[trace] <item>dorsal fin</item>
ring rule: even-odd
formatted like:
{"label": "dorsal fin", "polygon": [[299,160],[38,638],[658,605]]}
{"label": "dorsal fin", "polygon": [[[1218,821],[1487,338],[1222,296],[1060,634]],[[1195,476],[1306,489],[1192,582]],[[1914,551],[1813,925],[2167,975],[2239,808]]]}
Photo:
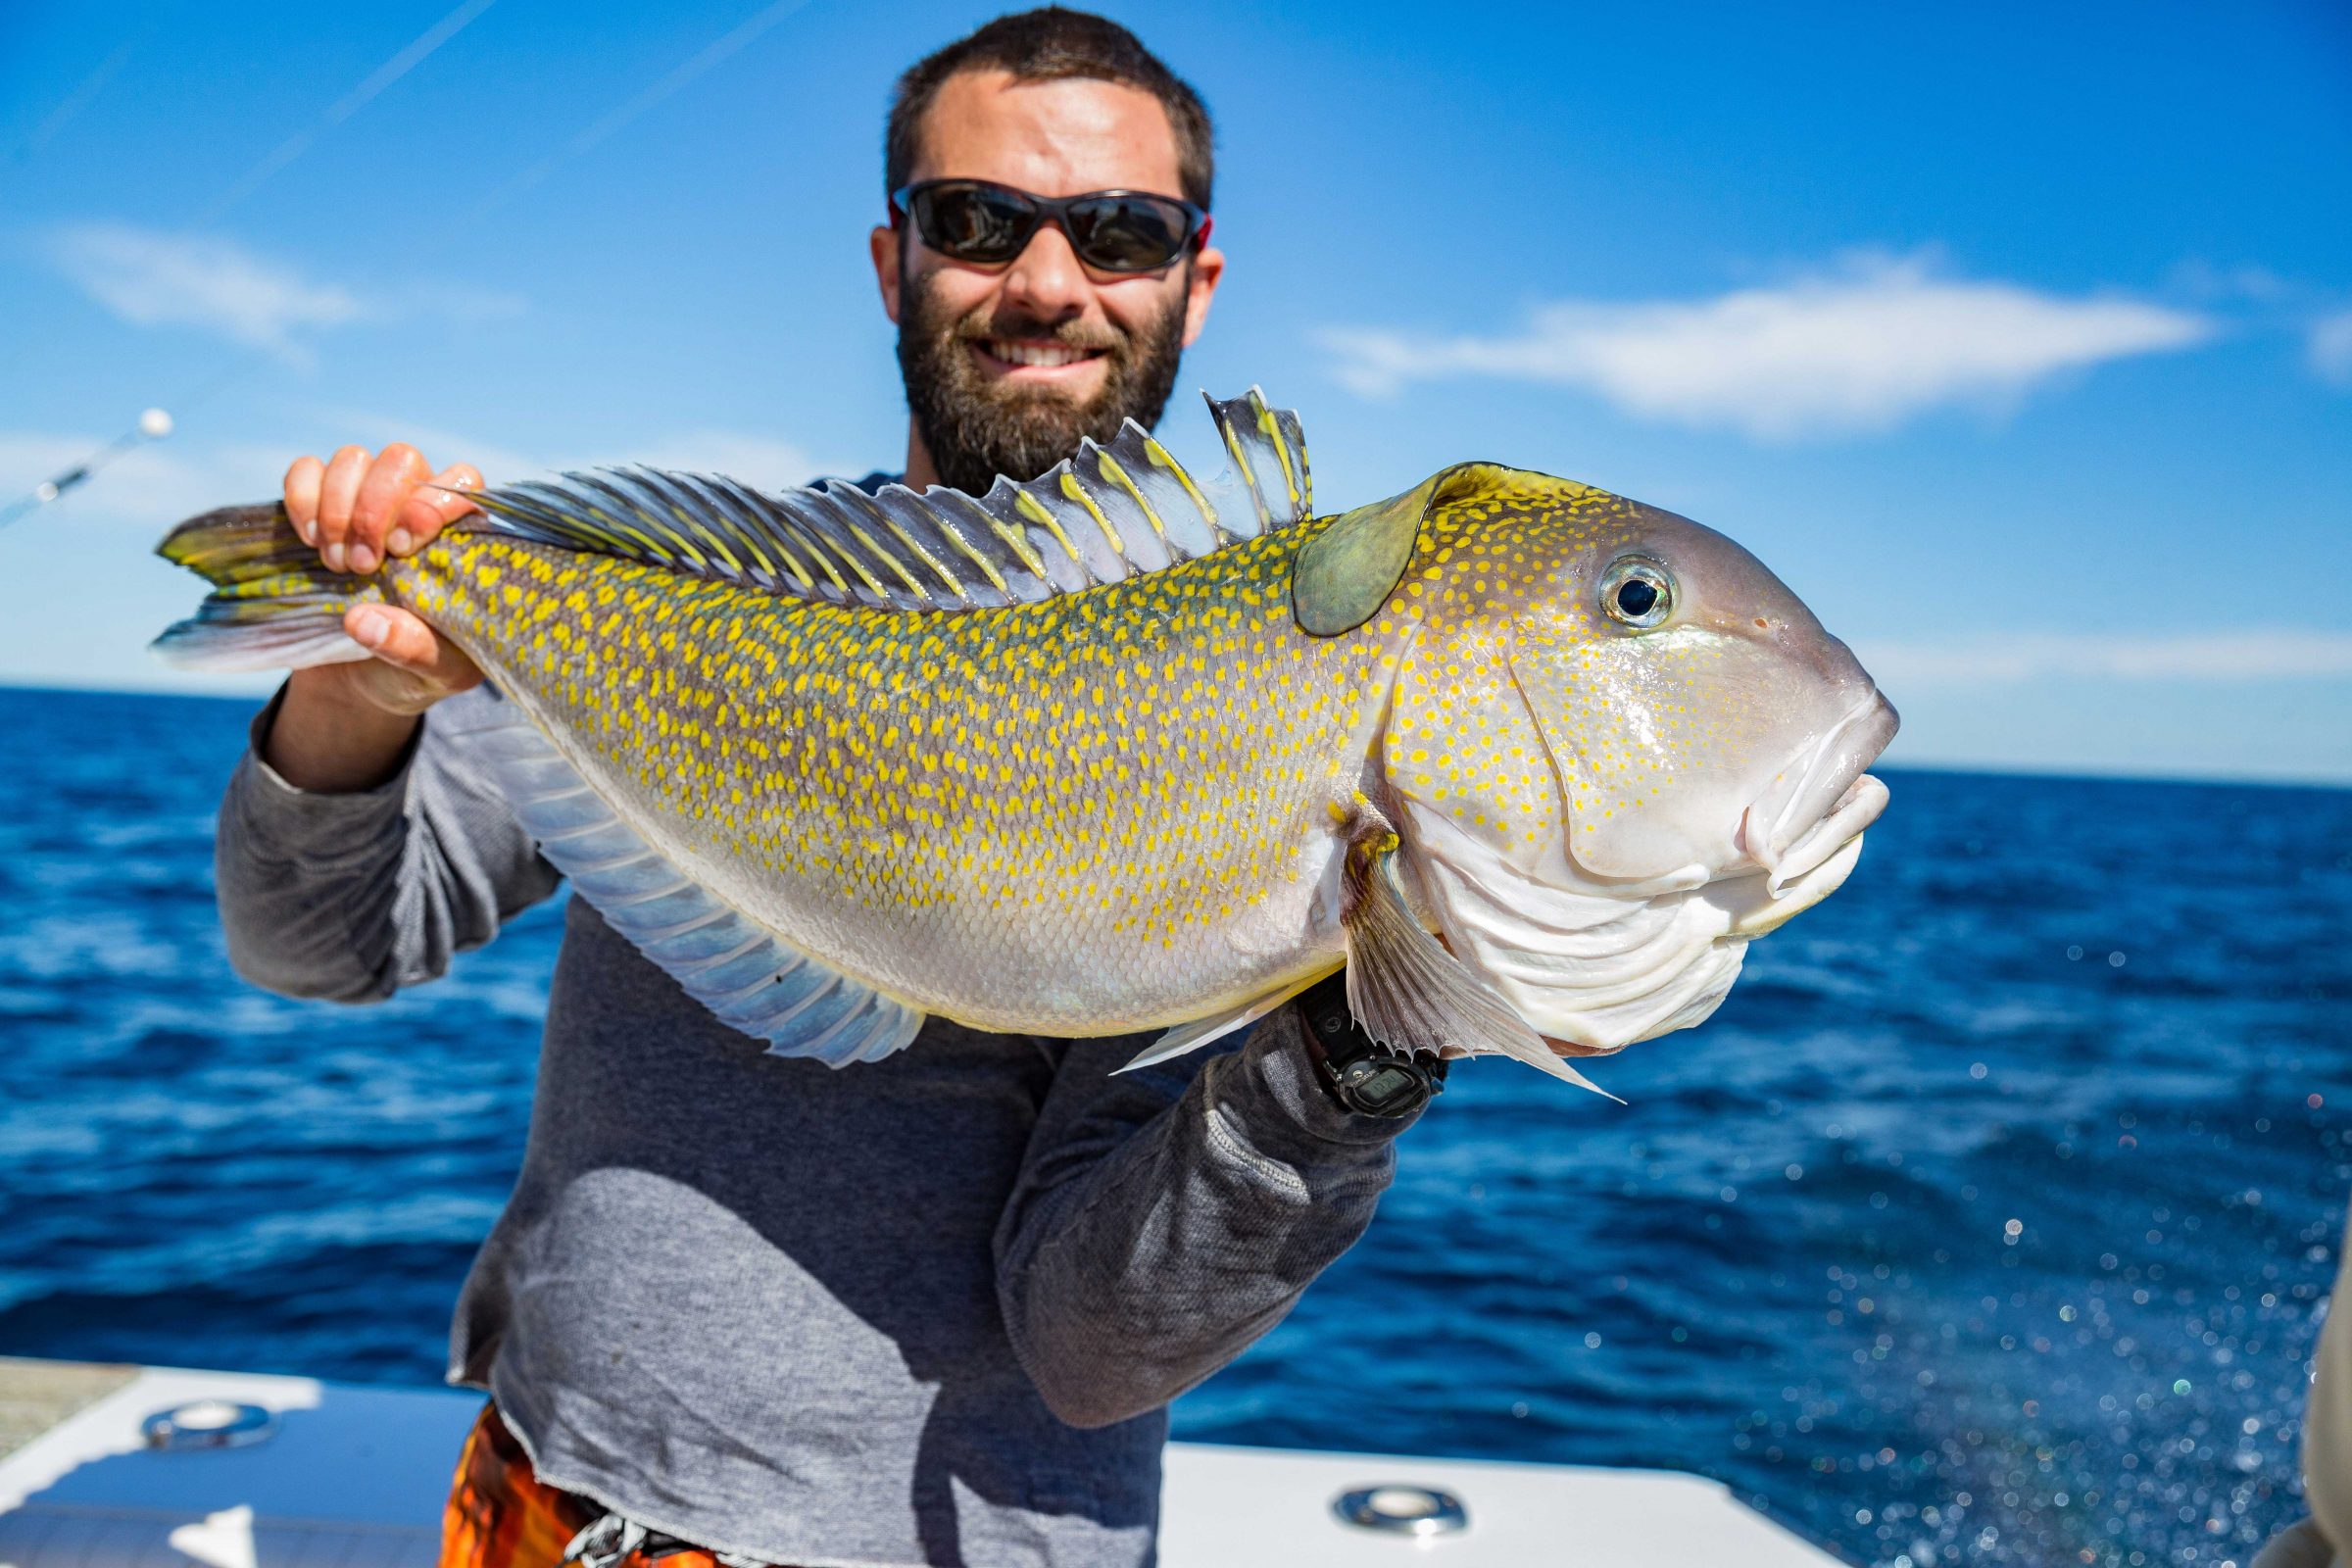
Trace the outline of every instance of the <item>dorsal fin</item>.
{"label": "dorsal fin", "polygon": [[1311,486],[1301,426],[1294,411],[1269,409],[1255,386],[1243,398],[1220,403],[1205,399],[1230,460],[1250,497],[1258,524],[1250,533],[1270,532],[1311,515]]}
{"label": "dorsal fin", "polygon": [[476,496],[488,530],[575,550],[619,556],[782,594],[877,608],[957,610],[1030,602],[1156,569],[1304,519],[1311,512],[1311,484],[1302,430],[1295,412],[1271,409],[1254,386],[1243,398],[1207,403],[1228,459],[1229,471],[1205,487],[1132,419],[1106,448],[1086,440],[1077,455],[1025,484],[1000,477],[982,498],[936,486],[920,494],[895,483],[870,494],[839,479],[768,496],[726,478],[631,468],[505,487]]}

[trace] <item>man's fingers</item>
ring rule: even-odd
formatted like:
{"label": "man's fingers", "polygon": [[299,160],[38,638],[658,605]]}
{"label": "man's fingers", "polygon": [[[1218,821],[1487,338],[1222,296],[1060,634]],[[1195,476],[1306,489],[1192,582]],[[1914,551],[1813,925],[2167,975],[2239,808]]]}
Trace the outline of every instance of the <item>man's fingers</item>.
{"label": "man's fingers", "polygon": [[459,648],[436,635],[429,626],[408,611],[381,605],[357,606],[345,615],[345,630],[373,654],[382,667],[368,666],[384,679],[368,681],[374,701],[393,711],[418,711],[443,697],[480,683],[480,669]]}
{"label": "man's fingers", "polygon": [[282,499],[289,519],[306,542],[316,545],[317,519],[325,466],[318,458],[306,456],[295,461],[289,467],[283,479]]}
{"label": "man's fingers", "polygon": [[356,445],[338,449],[326,466],[320,488],[316,543],[328,569],[339,572],[347,569],[346,543],[351,517],[361,484],[368,468],[368,453]]}
{"label": "man's fingers", "polygon": [[369,463],[356,493],[346,539],[348,570],[370,573],[380,564],[391,523],[416,486],[428,478],[431,467],[414,446],[397,442],[388,445]]}
{"label": "man's fingers", "polygon": [[435,475],[416,447],[395,441],[373,456],[359,446],[340,447],[326,464],[306,456],[290,466],[283,480],[283,499],[289,518],[307,542],[318,548],[329,570],[368,574],[391,557],[408,556],[437,535],[452,520],[477,509],[466,493],[483,488],[483,477],[472,465],[457,464]]}
{"label": "man's fingers", "polygon": [[346,631],[381,661],[415,673],[428,675],[435,669],[440,654],[439,639],[420,619],[409,612],[389,606],[371,604],[356,607],[346,615]]}
{"label": "man's fingers", "polygon": [[403,506],[385,539],[389,555],[404,556],[423,546],[460,515],[478,510],[465,493],[481,489],[483,478],[473,466],[462,464],[449,467],[413,492]]}

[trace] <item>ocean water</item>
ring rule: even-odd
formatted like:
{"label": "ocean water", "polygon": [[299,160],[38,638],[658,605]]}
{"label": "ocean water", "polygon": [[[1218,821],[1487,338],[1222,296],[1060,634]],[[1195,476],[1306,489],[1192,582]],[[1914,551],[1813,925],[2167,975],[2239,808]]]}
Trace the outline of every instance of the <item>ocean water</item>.
{"label": "ocean water", "polygon": [[[1752,950],[1746,977],[1712,1023],[1595,1066],[1620,1107],[1500,1062],[1467,1068],[1400,1150],[1398,1180],[1371,1233],[1263,1343],[1177,1407],[1179,1435],[1218,1441],[1680,1468],[1706,1473],[1855,1564],[2234,1564],[2300,1512],[2293,1458],[2309,1360],[2352,1185],[2352,792],[1894,772],[1893,805],[1846,890]],[[364,1382],[432,1382],[457,1283],[509,1188],[521,1151],[542,992],[559,928],[550,906],[432,987],[368,1010],[282,1002],[238,983],[224,964],[209,892],[212,810],[249,713],[247,704],[0,690],[0,1352],[290,1371]]]}

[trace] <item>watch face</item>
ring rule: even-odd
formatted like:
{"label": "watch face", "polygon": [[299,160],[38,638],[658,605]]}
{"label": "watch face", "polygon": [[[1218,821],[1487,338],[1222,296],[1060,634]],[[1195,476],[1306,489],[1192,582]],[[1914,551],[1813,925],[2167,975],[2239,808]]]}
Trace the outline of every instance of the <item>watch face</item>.
{"label": "watch face", "polygon": [[1409,1067],[1389,1060],[1353,1063],[1342,1077],[1348,1101],[1363,1114],[1386,1116],[1400,1114],[1412,1109],[1428,1098],[1427,1081]]}

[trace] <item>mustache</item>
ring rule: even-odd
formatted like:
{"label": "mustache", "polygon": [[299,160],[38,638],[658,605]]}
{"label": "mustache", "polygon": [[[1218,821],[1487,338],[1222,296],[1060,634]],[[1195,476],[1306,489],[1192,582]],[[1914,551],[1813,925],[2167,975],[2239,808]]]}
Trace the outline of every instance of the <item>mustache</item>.
{"label": "mustache", "polygon": [[[1130,324],[1067,318],[1044,318],[1000,298],[955,312],[945,304],[936,277],[910,277],[897,350],[910,416],[942,482],[968,495],[984,494],[999,474],[1031,479],[1074,453],[1083,438],[1108,443],[1130,417],[1148,429],[1156,420],[1172,388],[1181,353],[1181,301],[1152,318]],[[989,337],[1060,345],[1067,351],[1090,354],[1102,368],[1102,383],[1091,397],[1080,397],[1063,388],[989,377],[978,361]]]}
{"label": "mustache", "polygon": [[1111,327],[1073,319],[1053,323],[1014,314],[993,314],[985,307],[963,317],[951,326],[947,335],[959,342],[975,342],[990,339],[1011,339],[1053,343],[1071,349],[1115,353],[1129,345],[1130,335]]}

